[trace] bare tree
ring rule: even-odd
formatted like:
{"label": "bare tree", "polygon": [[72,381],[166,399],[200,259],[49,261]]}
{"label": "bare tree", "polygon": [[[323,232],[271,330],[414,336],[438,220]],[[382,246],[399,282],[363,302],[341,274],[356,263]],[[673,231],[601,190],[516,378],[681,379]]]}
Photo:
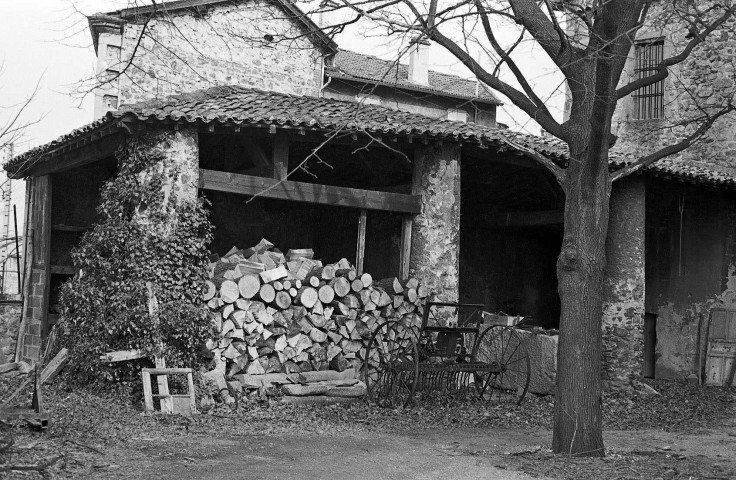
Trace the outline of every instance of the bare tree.
{"label": "bare tree", "polygon": [[[698,108],[695,117],[677,119],[685,128],[678,142],[642,156],[616,172],[609,172],[609,150],[616,140],[611,131],[612,119],[618,100],[670,76],[670,68],[684,62],[720,27],[732,20],[736,7],[731,1],[715,2],[636,0],[466,0],[453,2],[398,0],[332,0],[319,8],[323,11],[343,11],[341,22],[331,27],[339,32],[345,24],[365,20],[384,28],[389,35],[419,35],[439,43],[474,73],[479,80],[502,94],[550,133],[568,145],[570,158],[569,166],[558,166],[533,152],[529,152],[552,172],[565,193],[564,231],[562,248],[557,264],[561,310],[557,389],[554,417],[553,450],[558,453],[604,456],[601,402],[602,314],[602,289],[606,262],[605,247],[609,217],[609,203],[613,182],[642,169],[667,156],[681,152],[702,137],[719,118],[734,111],[733,94],[723,103]],[[570,98],[568,122],[557,121],[516,61],[515,50],[522,40],[536,41],[566,80]],[[621,75],[638,32],[643,26],[660,23],[662,30],[675,28],[682,41],[671,56],[662,60],[654,73],[619,86]],[[500,36],[500,26],[517,29],[510,41]],[[477,61],[470,46],[485,53],[486,62]],[[516,83],[503,80],[501,72],[508,70]]]}
{"label": "bare tree", "polygon": [[[602,289],[606,262],[605,249],[609,217],[609,203],[613,183],[666,157],[679,153],[703,137],[717,120],[734,111],[733,94],[722,103],[699,106],[692,117],[677,119],[679,141],[638,158],[632,158],[628,165],[612,173],[609,168],[609,150],[617,140],[611,131],[613,117],[618,101],[671,75],[672,69],[705,48],[714,31],[731,23],[736,9],[733,0],[713,1],[677,0],[462,0],[441,2],[437,0],[327,0],[318,5],[305,3],[310,14],[330,13],[334,20],[324,30],[332,36],[359,22],[381,29],[385,36],[417,41],[424,37],[442,46],[474,73],[478,80],[496,90],[569,148],[569,165],[559,165],[531,150],[524,150],[550,170],[565,193],[564,230],[562,248],[557,264],[561,309],[557,391],[554,419],[553,451],[560,453],[595,456],[604,456],[601,403],[602,311]],[[559,122],[518,62],[519,43],[532,41],[541,47],[567,84],[569,99],[569,121]],[[621,85],[622,74],[638,32],[644,25],[657,25],[680,38],[672,55],[661,60],[655,72]],[[136,67],[134,58],[126,59],[121,75]],[[141,20],[141,37],[146,34],[147,18]],[[286,34],[280,41],[295,41]]]}
{"label": "bare tree", "polygon": [[[30,94],[22,100],[6,105],[0,105],[0,152],[19,141],[27,128],[41,121],[43,117],[40,117],[29,120],[26,118],[28,108],[31,104],[38,93],[42,78],[39,78]],[[0,79],[5,71],[5,64],[0,62]]]}

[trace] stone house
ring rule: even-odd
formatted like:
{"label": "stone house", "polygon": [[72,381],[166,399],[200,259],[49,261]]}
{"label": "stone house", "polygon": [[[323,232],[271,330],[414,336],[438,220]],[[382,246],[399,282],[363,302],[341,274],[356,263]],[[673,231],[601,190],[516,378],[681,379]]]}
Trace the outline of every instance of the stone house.
{"label": "stone house", "polygon": [[[101,73],[114,81],[97,92],[98,120],[11,160],[5,167],[11,177],[28,179],[27,283],[23,330],[16,349],[20,358],[38,358],[42,341],[58,317],[55,306],[59,286],[75,272],[69,252],[93,223],[101,185],[116,174],[115,149],[141,134],[163,143],[182,167],[176,178],[179,200],[187,202],[199,194],[209,198],[215,234],[212,250],[219,252],[267,238],[283,248],[310,247],[325,260],[363,256],[365,269],[378,276],[416,276],[432,286],[439,299],[484,302],[490,310],[532,316],[539,326],[556,328],[559,314],[555,267],[562,239],[562,193],[549,172],[528,155],[533,151],[564,165],[567,150],[557,141],[512,132],[495,125],[495,96],[475,85],[427,72],[428,83],[411,82],[411,67],[396,66],[392,82],[360,70],[359,63],[378,60],[341,51],[286,0],[271,3],[189,0],[167,4],[166,17],[144,9],[90,17]],[[651,282],[665,282],[649,272],[650,261],[665,265],[674,258],[663,233],[660,247],[651,246],[649,236],[650,209],[665,217],[674,205],[658,192],[682,187],[704,198],[716,198],[732,212],[736,176],[707,168],[665,162],[614,185],[608,253],[609,265],[605,312],[606,373],[609,378],[640,375],[645,361],[654,362],[653,352],[645,348],[645,316]],[[197,36],[197,48],[216,44],[215,36],[243,16],[253,19],[238,38],[261,39],[233,57],[214,49],[200,56],[187,43],[173,56],[170,35],[181,30]],[[732,258],[731,230],[700,232],[712,239],[707,250],[692,243],[693,256],[713,257],[710,272],[722,266],[714,252]],[[146,67],[114,77],[136,47],[133,41],[144,26],[153,39],[140,42]],[[721,296],[734,285],[712,277],[703,289]],[[702,204],[686,204],[708,226],[718,222]],[[289,55],[288,44],[277,39],[290,39],[298,54]],[[186,66],[197,63],[209,78]],[[627,160],[614,156],[613,169]],[[385,62],[379,71],[393,72]],[[112,104],[121,107],[103,114]]]}

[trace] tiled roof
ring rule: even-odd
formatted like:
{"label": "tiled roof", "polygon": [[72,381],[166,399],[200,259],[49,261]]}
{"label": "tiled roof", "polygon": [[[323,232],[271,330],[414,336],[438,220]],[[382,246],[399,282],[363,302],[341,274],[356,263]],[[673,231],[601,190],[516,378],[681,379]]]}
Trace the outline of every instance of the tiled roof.
{"label": "tiled roof", "polygon": [[376,57],[345,50],[339,50],[334,59],[333,65],[325,68],[326,75],[336,78],[386,85],[404,89],[424,92],[470,100],[474,99],[487,103],[498,105],[502,103],[488,88],[474,80],[465,79],[458,76],[442,73],[430,70],[428,76],[429,86],[413,83],[408,80],[408,66],[397,62],[383,60]]}
{"label": "tiled roof", "polygon": [[[427,116],[398,111],[375,105],[364,105],[331,99],[292,95],[234,86],[222,86],[182,95],[125,106],[92,123],[10,160],[4,167],[9,172],[22,174],[29,162],[45,161],[48,154],[113,126],[121,119],[167,123],[216,124],[235,126],[291,127],[322,131],[364,132],[375,135],[389,135],[421,137],[471,143],[515,150],[533,150],[561,164],[568,160],[566,146],[558,139],[537,137],[503,129],[433,118]],[[736,177],[701,167],[690,167],[668,161],[663,161],[648,169],[654,173],[672,176],[696,182],[726,186],[736,186]],[[611,168],[618,168],[630,162],[631,158],[612,155]]]}

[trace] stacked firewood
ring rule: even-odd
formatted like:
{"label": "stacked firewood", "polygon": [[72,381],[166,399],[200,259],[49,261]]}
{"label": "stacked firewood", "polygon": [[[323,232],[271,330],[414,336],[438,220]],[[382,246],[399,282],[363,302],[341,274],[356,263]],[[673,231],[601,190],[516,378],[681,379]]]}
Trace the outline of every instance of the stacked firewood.
{"label": "stacked firewood", "polygon": [[294,373],[332,369],[341,373],[350,367],[359,372],[365,359],[367,345],[375,328],[386,320],[403,318],[413,324],[421,323],[421,306],[430,293],[416,278],[400,281],[397,277],[374,281],[369,273],[359,274],[345,258],[334,264],[326,264],[314,259],[312,249],[289,250],[285,255],[274,248],[273,244],[264,239],[256,246],[243,250],[234,248],[221,258],[215,257],[209,267],[210,278],[204,298],[212,313],[212,319],[217,336],[207,341],[207,347],[214,355],[216,364],[226,377],[231,378],[238,374],[259,375],[274,373]]}

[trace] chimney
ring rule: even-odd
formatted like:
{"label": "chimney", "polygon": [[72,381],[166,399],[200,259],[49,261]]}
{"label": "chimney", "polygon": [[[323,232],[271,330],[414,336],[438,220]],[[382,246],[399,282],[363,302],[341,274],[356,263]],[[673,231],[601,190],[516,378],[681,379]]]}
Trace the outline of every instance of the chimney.
{"label": "chimney", "polygon": [[417,40],[413,46],[411,47],[409,60],[408,79],[410,82],[423,85],[429,85],[428,76],[429,51],[430,45],[429,40],[423,38]]}

